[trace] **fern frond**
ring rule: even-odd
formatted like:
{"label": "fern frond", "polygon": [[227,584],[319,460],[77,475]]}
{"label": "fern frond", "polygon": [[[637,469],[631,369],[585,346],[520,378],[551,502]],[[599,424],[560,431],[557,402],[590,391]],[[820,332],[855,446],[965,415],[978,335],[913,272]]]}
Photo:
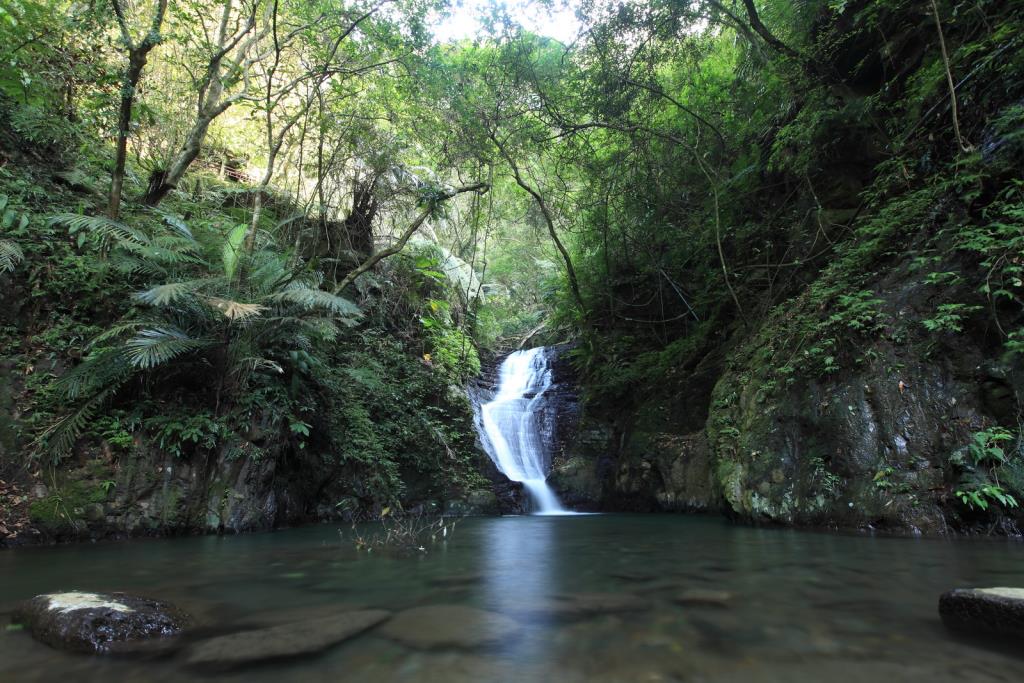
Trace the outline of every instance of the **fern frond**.
{"label": "fern frond", "polygon": [[54,386],[66,399],[73,401],[111,386],[119,386],[131,373],[133,368],[121,348],[104,348],[92,353],[81,363],[57,379]]}
{"label": "fern frond", "polygon": [[159,234],[151,237],[150,241],[153,245],[188,253],[198,253],[202,248],[202,244],[193,238],[188,238],[184,236],[173,233],[169,234]]}
{"label": "fern frond", "polygon": [[142,272],[147,272],[151,270],[151,266],[142,260],[134,257],[121,255],[114,263],[114,269],[118,272],[129,275]]}
{"label": "fern frond", "polygon": [[385,386],[383,379],[386,373],[385,369],[378,363],[372,362],[367,366],[345,366],[340,368],[340,372],[362,388],[362,390],[369,392],[377,392],[383,390]]}
{"label": "fern frond", "polygon": [[258,357],[245,357],[237,360],[232,374],[236,375],[240,372],[256,372],[262,370],[267,370],[275,374],[283,374],[285,369],[277,362],[269,359]]}
{"label": "fern frond", "polygon": [[69,454],[78,438],[90,422],[96,410],[112,396],[121,385],[117,384],[100,392],[80,405],[70,413],[58,419],[39,434],[34,443],[36,447],[50,455],[52,464],[56,464],[64,457]]}
{"label": "fern frond", "polygon": [[140,328],[153,326],[153,322],[146,320],[137,320],[120,323],[112,326],[92,339],[88,344],[86,348],[94,348],[108,341],[122,336],[129,332],[134,332]]}
{"label": "fern frond", "polygon": [[343,317],[356,318],[361,316],[362,312],[357,305],[348,299],[323,290],[317,289],[302,285],[293,285],[266,297],[268,301],[292,303],[306,310],[323,309]]}
{"label": "fern frond", "polygon": [[73,234],[83,230],[93,233],[105,240],[112,238],[119,241],[126,242],[145,243],[150,240],[146,234],[121,222],[102,216],[88,216],[79,214],[63,213],[51,216],[48,220],[48,225],[65,225],[69,230]]}
{"label": "fern frond", "polygon": [[160,207],[154,207],[153,211],[161,216],[164,223],[179,234],[191,241],[195,241],[194,237],[183,218]]}
{"label": "fern frond", "polygon": [[209,279],[192,280],[166,283],[135,294],[134,298],[141,302],[155,306],[163,306],[174,303],[187,296],[195,294],[203,285],[208,283]]}
{"label": "fern frond", "polygon": [[23,252],[17,244],[9,240],[0,240],[0,273],[13,271],[15,267],[24,257]]}
{"label": "fern frond", "polygon": [[224,316],[233,321],[241,320],[260,315],[266,308],[265,306],[258,304],[239,302],[216,297],[208,297],[206,300],[212,307],[224,314]]}
{"label": "fern frond", "polygon": [[184,331],[173,328],[152,328],[139,331],[137,335],[126,343],[127,355],[133,365],[144,370],[151,369],[185,353],[192,351],[207,345],[207,341],[190,338]]}
{"label": "fern frond", "polygon": [[120,246],[126,251],[147,260],[164,265],[173,266],[186,263],[194,264],[201,261],[189,252],[191,245],[182,245],[176,240],[172,241],[165,238],[159,241],[155,240],[149,243],[143,244],[132,242],[122,242]]}

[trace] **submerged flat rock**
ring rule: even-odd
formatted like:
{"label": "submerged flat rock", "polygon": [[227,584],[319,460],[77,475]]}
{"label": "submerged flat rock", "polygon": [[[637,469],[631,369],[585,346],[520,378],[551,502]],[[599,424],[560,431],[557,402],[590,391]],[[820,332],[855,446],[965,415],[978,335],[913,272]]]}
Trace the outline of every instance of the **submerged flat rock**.
{"label": "submerged flat rock", "polygon": [[361,610],[341,613],[337,615],[216,637],[199,643],[190,650],[187,659],[189,665],[214,668],[230,668],[275,659],[280,659],[317,653],[370,629],[388,618],[391,613],[381,610]]}
{"label": "submerged flat rock", "polygon": [[64,592],[39,595],[20,605],[14,612],[12,622],[23,625],[34,638],[54,648],[79,652],[96,653],[108,652],[115,644],[141,641],[178,635],[185,624],[187,617],[168,603],[119,593]]}
{"label": "submerged flat rock", "polygon": [[1000,587],[987,588],[956,589],[943,594],[939,601],[939,612],[943,622],[949,629],[968,634],[993,635],[1020,639],[1024,639],[1024,588]]}
{"label": "submerged flat rock", "polygon": [[570,593],[554,596],[548,599],[522,603],[514,611],[525,618],[538,619],[573,620],[612,614],[618,614],[645,610],[651,608],[651,603],[647,600],[628,593]]}
{"label": "submerged flat rock", "polygon": [[727,607],[732,600],[733,596],[730,592],[718,590],[698,589],[687,589],[676,595],[673,599],[675,603],[683,606],[698,607]]}
{"label": "submerged flat rock", "polygon": [[518,633],[519,627],[516,622],[500,614],[461,605],[429,605],[406,610],[398,614],[381,629],[382,634],[407,646],[424,649],[443,648],[457,648],[470,649],[492,645],[512,637]]}

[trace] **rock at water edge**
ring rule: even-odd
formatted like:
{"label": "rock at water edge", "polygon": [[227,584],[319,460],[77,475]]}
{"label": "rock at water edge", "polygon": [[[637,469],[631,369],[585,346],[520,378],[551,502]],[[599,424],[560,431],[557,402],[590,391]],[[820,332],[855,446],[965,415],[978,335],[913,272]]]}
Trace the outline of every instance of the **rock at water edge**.
{"label": "rock at water edge", "polygon": [[956,589],[941,595],[939,602],[939,612],[944,624],[950,629],[968,634],[991,635],[1020,639],[1024,639],[1024,588],[996,587],[992,588]]}
{"label": "rock at water edge", "polygon": [[23,625],[34,638],[54,648],[79,652],[95,653],[108,652],[113,644],[173,636],[179,634],[188,618],[169,604],[145,598],[118,593],[65,592],[40,595],[20,605],[14,613],[12,622]]}

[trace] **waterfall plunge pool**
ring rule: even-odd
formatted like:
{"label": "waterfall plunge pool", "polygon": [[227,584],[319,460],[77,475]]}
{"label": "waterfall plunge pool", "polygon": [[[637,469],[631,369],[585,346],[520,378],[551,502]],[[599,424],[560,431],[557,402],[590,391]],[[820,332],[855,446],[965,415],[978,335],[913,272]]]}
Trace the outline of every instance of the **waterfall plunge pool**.
{"label": "waterfall plunge pool", "polygon": [[[1024,547],[1020,543],[880,538],[740,527],[715,518],[612,514],[595,516],[474,518],[461,521],[449,541],[426,554],[403,558],[355,552],[348,529],[324,526],[224,538],[204,537],[0,551],[0,610],[38,593],[70,589],[132,592],[170,601],[196,614],[201,625],[168,651],[135,658],[63,654],[34,641],[24,631],[0,631],[0,681],[15,683],[43,681],[311,681],[550,682],[716,681],[800,683],[826,681],[1019,681],[1021,660],[1007,653],[959,640],[942,629],[935,607],[939,593],[956,586],[1020,584]],[[502,617],[506,627],[499,638],[481,647],[413,647],[387,638],[384,625],[316,655],[215,675],[186,666],[190,649],[207,637],[364,606],[399,612],[426,604],[471,606]],[[447,625],[423,623],[425,633]]]}

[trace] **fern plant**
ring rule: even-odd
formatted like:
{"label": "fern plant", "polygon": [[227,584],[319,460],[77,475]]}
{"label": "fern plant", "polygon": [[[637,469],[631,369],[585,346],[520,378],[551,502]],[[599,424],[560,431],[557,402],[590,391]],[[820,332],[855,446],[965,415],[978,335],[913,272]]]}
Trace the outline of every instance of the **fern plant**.
{"label": "fern plant", "polygon": [[15,267],[24,257],[23,253],[15,242],[7,240],[0,240],[0,273],[9,272],[13,271]]}
{"label": "fern plant", "polygon": [[992,502],[1006,508],[1016,508],[1020,505],[1010,489],[1018,477],[1014,476],[1019,470],[1017,436],[1005,428],[994,426],[975,433],[966,448],[954,454],[952,462],[960,471],[960,477],[955,494],[963,504],[972,509],[987,510]]}
{"label": "fern plant", "polygon": [[267,234],[261,234],[251,252],[242,251],[238,227],[226,232],[210,225],[195,234],[179,219],[165,215],[145,229],[107,218],[64,214],[52,217],[50,223],[66,225],[71,233],[103,242],[115,267],[138,278],[146,286],[132,295],[132,311],[90,342],[84,361],[58,381],[58,392],[75,407],[41,433],[40,446],[56,460],[67,454],[95,412],[135,377],[162,392],[182,385],[207,387],[214,414],[223,414],[256,380],[272,382],[296,372],[309,372],[310,364],[294,367],[295,352],[325,348],[343,326],[354,325],[362,313],[354,303],[319,288],[323,277],[303,263],[293,264]]}
{"label": "fern plant", "polygon": [[[24,231],[30,220],[28,214],[17,210],[9,206],[9,198],[5,195],[0,195],[0,229],[6,231],[11,230]],[[8,239],[0,239],[0,273],[12,272],[17,264],[24,259],[24,255],[17,243]]]}

